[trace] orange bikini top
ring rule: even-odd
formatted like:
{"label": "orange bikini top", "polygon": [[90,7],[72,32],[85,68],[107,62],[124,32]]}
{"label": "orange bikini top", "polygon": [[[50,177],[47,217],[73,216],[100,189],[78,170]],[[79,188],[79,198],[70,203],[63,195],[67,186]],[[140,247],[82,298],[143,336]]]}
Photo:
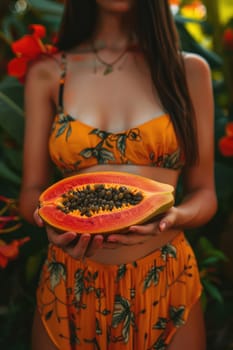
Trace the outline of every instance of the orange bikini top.
{"label": "orange bikini top", "polygon": [[168,114],[163,114],[152,119],[142,124],[120,132],[114,133],[88,125],[64,112],[63,101],[63,95],[66,72],[66,64],[65,57],[63,54],[63,66],[59,88],[59,98],[58,111],[54,120],[49,141],[49,149],[52,160],[55,164],[65,175],[86,168],[99,164],[127,164],[158,167],[163,168],[178,169],[182,167],[184,162],[175,132],[172,123]]}

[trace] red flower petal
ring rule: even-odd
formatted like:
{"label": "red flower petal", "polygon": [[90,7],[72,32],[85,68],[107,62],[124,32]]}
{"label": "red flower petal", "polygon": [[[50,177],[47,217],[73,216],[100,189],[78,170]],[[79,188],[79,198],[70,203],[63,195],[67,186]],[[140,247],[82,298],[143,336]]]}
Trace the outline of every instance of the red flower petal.
{"label": "red flower petal", "polygon": [[219,148],[222,155],[226,157],[232,157],[233,155],[233,137],[229,136],[224,136],[226,137],[222,137],[219,141]]}
{"label": "red flower petal", "polygon": [[43,43],[41,39],[46,36],[46,30],[44,26],[38,24],[34,24],[29,26],[29,28],[32,32],[32,34],[28,34],[24,36],[18,40],[12,43],[11,47],[16,56],[16,58],[10,61],[8,65],[8,74],[18,78],[23,84],[24,78],[26,74],[27,68],[29,62],[36,59],[42,54],[54,54],[59,50],[55,46]]}
{"label": "red flower petal", "polygon": [[45,51],[44,45],[41,43],[40,39],[37,38],[32,35],[25,35],[20,39],[12,43],[11,47],[14,53],[19,56],[25,56],[31,59],[35,58],[40,54]]}
{"label": "red flower petal", "polygon": [[46,35],[46,29],[43,25],[37,24],[31,24],[33,25],[29,25],[29,30],[31,30],[33,35],[37,37],[37,38],[41,38],[41,39],[45,37]]}
{"label": "red flower petal", "polygon": [[21,246],[30,240],[30,237],[26,237],[21,239],[15,240],[8,244],[1,240],[0,243],[0,266],[3,267],[5,267],[1,265],[5,265],[6,267],[6,263],[17,258],[19,254],[19,247]]}
{"label": "red flower petal", "polygon": [[19,58],[13,58],[8,64],[8,68],[7,66],[8,72],[8,74],[11,76],[13,76],[20,79],[24,77],[27,69],[27,65],[29,60],[23,57]]}
{"label": "red flower petal", "polygon": [[231,136],[232,138],[233,134],[233,122],[229,122],[228,124],[227,122],[226,129],[226,134],[227,136]]}

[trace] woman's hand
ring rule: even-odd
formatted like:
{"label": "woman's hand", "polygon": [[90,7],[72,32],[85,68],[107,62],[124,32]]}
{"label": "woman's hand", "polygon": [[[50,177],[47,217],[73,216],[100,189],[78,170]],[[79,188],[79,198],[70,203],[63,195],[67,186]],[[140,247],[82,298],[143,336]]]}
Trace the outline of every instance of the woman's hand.
{"label": "woman's hand", "polygon": [[[167,211],[160,220],[153,221],[147,224],[131,226],[127,232],[123,234],[109,234],[106,240],[102,235],[78,234],[74,232],[67,232],[61,233],[50,226],[46,225],[46,229],[49,242],[59,247],[73,258],[76,259],[82,259],[86,257],[90,257],[94,255],[96,251],[102,248],[117,249],[125,245],[129,245],[127,246],[142,244],[155,235],[159,235],[170,228],[174,227],[177,220],[177,216],[178,208],[173,207]],[[43,227],[44,223],[40,217],[37,209],[34,213],[34,219],[38,226]]]}
{"label": "woman's hand", "polygon": [[95,235],[94,237],[89,234],[84,234],[80,235],[74,232],[66,232],[60,233],[62,232],[56,230],[50,226],[44,224],[43,220],[41,218],[38,213],[38,209],[36,209],[34,213],[34,219],[37,225],[41,227],[45,226],[49,242],[60,248],[73,258],[78,260],[79,259],[83,259],[90,256],[94,255],[97,250],[102,248],[103,244],[104,237],[100,235]]}
{"label": "woman's hand", "polygon": [[172,207],[163,215],[161,219],[151,222],[147,224],[131,226],[127,234],[113,234],[108,236],[107,242],[113,243],[115,248],[119,245],[133,245],[142,244],[153,236],[158,235],[171,228],[173,228],[177,225],[178,208]]}

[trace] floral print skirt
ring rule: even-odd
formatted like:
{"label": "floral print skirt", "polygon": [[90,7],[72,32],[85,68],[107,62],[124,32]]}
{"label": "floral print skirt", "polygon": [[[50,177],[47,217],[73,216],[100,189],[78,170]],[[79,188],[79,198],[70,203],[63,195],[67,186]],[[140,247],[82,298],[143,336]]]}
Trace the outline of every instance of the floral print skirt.
{"label": "floral print skirt", "polygon": [[37,293],[38,308],[44,325],[53,342],[58,349],[65,350],[71,349],[100,350],[165,350],[177,329],[185,323],[193,304],[197,301],[201,294],[202,289],[196,260],[193,252],[183,233],[179,233],[172,241],[149,255],[134,262],[120,265],[108,265],[97,263],[88,259],[84,262],[74,260],[57,247],[50,245],[47,259],[43,267]]}

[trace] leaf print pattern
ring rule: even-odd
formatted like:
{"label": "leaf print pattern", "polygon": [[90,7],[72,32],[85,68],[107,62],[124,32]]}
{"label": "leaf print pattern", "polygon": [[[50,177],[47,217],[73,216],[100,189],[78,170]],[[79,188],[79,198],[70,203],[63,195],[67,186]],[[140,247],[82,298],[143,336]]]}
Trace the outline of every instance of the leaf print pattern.
{"label": "leaf print pattern", "polygon": [[66,132],[66,142],[70,136],[72,132],[72,128],[70,122],[74,121],[76,120],[72,117],[63,113],[62,113],[58,115],[58,120],[57,122],[60,126],[57,131],[56,135],[55,136],[56,138],[60,136],[61,135]]}
{"label": "leaf print pattern", "polygon": [[77,330],[79,330],[76,326],[73,320],[72,319],[69,321],[70,337],[70,344],[73,346],[77,344],[78,345],[80,345],[80,340],[77,335]]}
{"label": "leaf print pattern", "polygon": [[86,159],[92,158],[96,158],[98,162],[98,164],[105,164],[109,162],[110,161],[114,161],[115,159],[114,154],[111,152],[106,148],[102,147],[103,148],[97,147],[93,148],[87,148],[81,151],[79,154]]}
{"label": "leaf print pattern", "polygon": [[116,282],[119,282],[120,279],[124,278],[125,275],[127,270],[126,264],[123,264],[119,266],[117,273]]}
{"label": "leaf print pattern", "polygon": [[143,292],[151,286],[152,283],[155,287],[159,282],[160,272],[162,272],[165,266],[160,266],[158,267],[154,266],[148,271],[147,275],[144,280],[143,287]]}
{"label": "leaf print pattern", "polygon": [[180,149],[177,149],[174,153],[170,154],[164,154],[156,158],[154,152],[151,152],[149,156],[151,162],[151,166],[156,167],[171,168],[177,170],[181,168],[182,168],[183,164],[181,160],[181,153]]}
{"label": "leaf print pattern", "polygon": [[159,329],[163,330],[167,328],[166,327],[168,323],[168,319],[163,317],[159,317],[159,319],[155,325],[154,324],[152,328],[155,329]]}
{"label": "leaf print pattern", "polygon": [[75,282],[74,289],[74,295],[77,302],[80,302],[81,298],[82,295],[85,287],[84,282],[84,271],[82,269],[78,269],[75,274],[74,278]]}
{"label": "leaf print pattern", "polygon": [[142,140],[140,134],[140,130],[137,128],[133,128],[135,129],[130,129],[127,134],[127,139],[128,137],[130,141],[135,141],[140,142]]}
{"label": "leaf print pattern", "polygon": [[125,135],[120,135],[117,139],[117,148],[121,154],[125,157],[126,145],[127,136]]}
{"label": "leaf print pattern", "polygon": [[129,338],[130,330],[130,326],[134,327],[135,329],[135,317],[134,313],[130,310],[130,304],[128,300],[119,295],[116,295],[115,298],[114,310],[112,320],[112,326],[113,328],[117,328],[121,323],[122,325],[122,341],[126,343],[128,342]]}
{"label": "leaf print pattern", "polygon": [[78,171],[80,163],[81,163],[81,161],[77,161],[73,163],[69,163],[65,162],[64,161],[61,156],[59,159],[59,167],[61,171],[65,176],[70,174],[75,171]]}
{"label": "leaf print pattern", "polygon": [[66,280],[66,267],[64,264],[53,261],[50,263],[48,263],[48,270],[50,274],[50,285],[53,292],[57,285],[58,285],[61,283],[61,279]]}
{"label": "leaf print pattern", "polygon": [[169,311],[170,315],[170,317],[172,321],[177,328],[183,325],[184,325],[184,321],[182,317],[183,317],[185,309],[185,306],[182,305],[178,307],[171,306]]}
{"label": "leaf print pattern", "polygon": [[[181,237],[173,240],[146,257],[146,262],[136,261],[124,264],[107,266],[91,261],[87,262],[73,261],[71,270],[66,268],[67,255],[64,254],[62,259],[60,249],[50,244],[49,255],[43,269],[40,282],[38,303],[40,312],[46,325],[52,332],[53,337],[62,348],[78,350],[80,348],[90,347],[99,350],[105,350],[115,348],[122,350],[134,350],[137,343],[136,349],[156,350],[164,350],[168,348],[171,332],[184,325],[187,319],[190,308],[194,301],[194,292],[198,300],[200,293],[200,287],[195,276],[197,272],[197,264],[190,246],[181,234]],[[64,294],[60,293],[64,287]]]}
{"label": "leaf print pattern", "polygon": [[162,337],[161,338],[160,337],[156,343],[155,343],[151,349],[156,350],[165,350],[167,349],[167,345]]}
{"label": "leaf print pattern", "polygon": [[167,244],[161,248],[161,255],[164,261],[166,261],[169,257],[174,258],[176,259],[177,257],[177,250],[175,246],[171,244]]}
{"label": "leaf print pattern", "polygon": [[112,149],[114,148],[114,144],[116,145],[116,149],[119,153],[122,161],[122,163],[127,163],[126,152],[126,146],[127,140],[139,142],[141,141],[140,130],[138,129],[131,129],[126,133],[118,133],[114,134],[95,128],[88,135],[95,135],[99,137],[101,141],[97,143],[95,147],[87,148],[83,149],[79,154],[86,159],[95,158],[98,164],[106,164],[116,161],[116,158]]}
{"label": "leaf print pattern", "polygon": [[[84,126],[90,130],[85,131],[90,137],[90,142],[86,143],[91,146],[82,149],[81,146],[84,141],[79,141],[79,135],[77,130],[74,126],[73,122],[78,122],[80,121],[67,114],[63,112],[58,113],[52,127],[52,131],[54,135],[55,140],[61,137],[63,137],[67,143],[70,141],[71,146],[71,154],[73,161],[69,164],[68,154],[64,155],[65,160],[62,165],[62,162],[58,160],[61,156],[61,152],[58,152],[58,157],[55,150],[54,162],[58,165],[65,174],[69,174],[71,171],[75,172],[89,163],[87,160],[92,161],[91,164],[105,164],[140,164],[140,159],[143,159],[143,165],[158,167],[170,168],[178,170],[183,166],[184,162],[179,148],[170,153],[166,152],[166,149],[162,143],[158,150],[159,154],[153,151],[146,153],[147,148],[154,147],[153,144],[147,146],[146,134],[144,135],[140,128],[132,128],[123,132],[117,133],[113,133],[97,128],[93,128],[80,122]],[[137,151],[136,141],[140,145]],[[75,146],[77,143],[77,151],[75,154]],[[58,147],[61,143],[57,143]],[[74,160],[76,156],[77,161]]]}

